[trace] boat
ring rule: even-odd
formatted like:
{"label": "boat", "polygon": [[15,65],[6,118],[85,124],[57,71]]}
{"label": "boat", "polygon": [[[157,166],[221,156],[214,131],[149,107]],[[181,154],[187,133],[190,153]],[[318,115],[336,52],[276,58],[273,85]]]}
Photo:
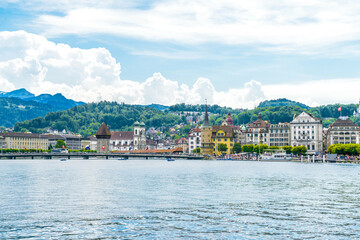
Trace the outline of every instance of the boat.
{"label": "boat", "polygon": [[288,161],[292,160],[292,156],[288,155],[284,150],[279,150],[269,151],[268,149],[268,151],[261,155],[260,157],[260,161]]}
{"label": "boat", "polygon": [[59,160],[61,161],[67,161],[67,159],[63,158],[61,159]]}
{"label": "boat", "polygon": [[118,158],[118,160],[128,160],[125,158]]}
{"label": "boat", "polygon": [[175,159],[167,158],[167,161],[175,161]]}

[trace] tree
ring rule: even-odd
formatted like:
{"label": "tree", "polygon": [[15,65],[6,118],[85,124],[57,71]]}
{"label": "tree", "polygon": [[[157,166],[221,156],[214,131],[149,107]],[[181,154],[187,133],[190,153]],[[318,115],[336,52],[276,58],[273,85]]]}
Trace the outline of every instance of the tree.
{"label": "tree", "polygon": [[193,151],[193,153],[198,154],[200,154],[201,150],[200,148],[195,148]]}
{"label": "tree", "polygon": [[235,143],[232,149],[232,152],[235,153],[240,153],[242,151],[242,147],[240,143]]}
{"label": "tree", "polygon": [[55,146],[55,148],[64,148],[62,147],[66,148],[66,144],[63,140],[59,139],[58,141],[57,139],[57,142]]}
{"label": "tree", "polygon": [[251,152],[249,153],[253,152],[254,148],[254,145],[252,144],[246,144],[248,145],[243,145],[242,148],[242,152]]}
{"label": "tree", "polygon": [[226,152],[228,149],[227,145],[224,143],[220,143],[218,146],[218,151],[220,151],[222,153]]}
{"label": "tree", "polygon": [[254,146],[253,151],[253,152],[260,153],[258,152],[263,153],[264,151],[264,149],[268,149],[268,145],[264,144],[262,144]]}
{"label": "tree", "polygon": [[293,147],[289,145],[284,145],[286,146],[282,146],[282,149],[286,151],[287,154],[290,154],[292,151]]}
{"label": "tree", "polygon": [[50,144],[48,148],[48,150],[52,150],[53,148],[52,144]]}
{"label": "tree", "polygon": [[307,148],[304,146],[295,146],[294,148],[293,146],[292,152],[297,155],[299,154],[303,155],[307,152]]}
{"label": "tree", "polygon": [[269,146],[269,149],[276,149],[276,150],[280,149],[280,147],[276,146]]}

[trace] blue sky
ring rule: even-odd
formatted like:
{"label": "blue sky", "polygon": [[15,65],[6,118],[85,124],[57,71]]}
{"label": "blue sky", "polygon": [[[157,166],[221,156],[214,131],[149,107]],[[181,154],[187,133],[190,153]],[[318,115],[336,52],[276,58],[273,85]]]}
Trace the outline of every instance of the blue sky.
{"label": "blue sky", "polygon": [[[15,0],[5,0],[0,3],[0,30],[3,35],[0,50],[3,55],[0,59],[0,91],[7,91],[25,86],[37,94],[62,92],[65,96],[84,101],[110,100],[146,104],[152,103],[171,104],[180,102],[201,103],[206,97],[213,103],[235,107],[254,108],[261,100],[285,97],[312,105],[340,102],[344,103],[357,102],[360,95],[349,90],[356,88],[360,73],[360,28],[360,4],[356,1],[302,1],[295,0],[270,3],[264,0],[242,1],[163,0],[159,1],[91,1],[79,0],[74,4],[70,0],[56,1],[35,0],[30,2]],[[63,54],[63,44],[67,46],[66,55]],[[5,47],[10,43],[14,48]],[[64,81],[60,76],[64,73]]]}

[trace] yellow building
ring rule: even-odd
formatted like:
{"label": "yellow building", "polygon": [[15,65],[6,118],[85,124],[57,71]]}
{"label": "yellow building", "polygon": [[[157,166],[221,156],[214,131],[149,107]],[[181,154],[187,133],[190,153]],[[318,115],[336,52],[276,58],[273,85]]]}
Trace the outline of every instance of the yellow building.
{"label": "yellow building", "polygon": [[28,133],[18,133],[13,132],[9,133],[2,133],[1,135],[4,139],[4,148],[15,149],[26,149],[47,150],[48,148],[48,139],[42,135],[38,134]]}
{"label": "yellow building", "polygon": [[[213,151],[216,155],[229,154],[230,154],[234,144],[234,131],[232,126],[228,126],[223,125],[219,126],[213,126],[212,129],[212,137],[211,137],[213,145]],[[228,147],[227,148],[226,152],[221,152],[220,149],[220,144],[224,144]]]}
{"label": "yellow building", "polygon": [[201,154],[204,155],[212,155],[213,153],[213,144],[211,139],[212,133],[212,128],[208,118],[207,105],[206,106],[204,123],[201,127]]}

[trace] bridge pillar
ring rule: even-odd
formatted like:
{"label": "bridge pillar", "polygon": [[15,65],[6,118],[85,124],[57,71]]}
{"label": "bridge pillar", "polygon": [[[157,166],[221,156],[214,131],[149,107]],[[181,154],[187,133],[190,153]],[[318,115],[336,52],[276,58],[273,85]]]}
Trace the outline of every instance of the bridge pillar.
{"label": "bridge pillar", "polygon": [[106,155],[106,159],[108,159],[108,155]]}
{"label": "bridge pillar", "polygon": [[68,159],[70,160],[70,155],[68,155]]}
{"label": "bridge pillar", "polygon": [[31,156],[31,159],[34,159],[34,156]]}

